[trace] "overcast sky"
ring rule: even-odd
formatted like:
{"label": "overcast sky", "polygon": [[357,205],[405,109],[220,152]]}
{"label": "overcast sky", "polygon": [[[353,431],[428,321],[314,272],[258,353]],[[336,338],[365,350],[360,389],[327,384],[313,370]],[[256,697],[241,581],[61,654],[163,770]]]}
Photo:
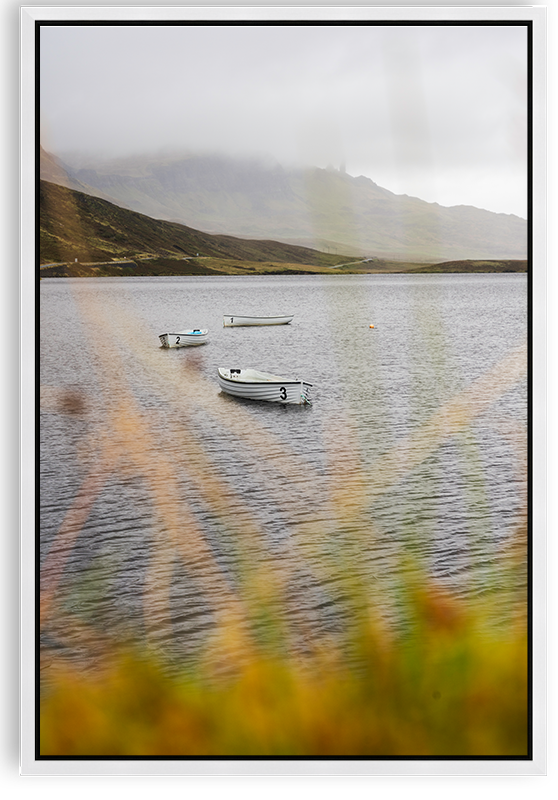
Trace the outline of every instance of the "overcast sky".
{"label": "overcast sky", "polygon": [[40,72],[41,140],[46,150],[62,156],[72,151],[117,156],[173,150],[270,156],[286,166],[299,163],[344,168],[351,176],[365,175],[389,190],[445,205],[467,204],[497,212],[527,216],[527,31],[523,26],[259,26],[87,26],[42,26]]}

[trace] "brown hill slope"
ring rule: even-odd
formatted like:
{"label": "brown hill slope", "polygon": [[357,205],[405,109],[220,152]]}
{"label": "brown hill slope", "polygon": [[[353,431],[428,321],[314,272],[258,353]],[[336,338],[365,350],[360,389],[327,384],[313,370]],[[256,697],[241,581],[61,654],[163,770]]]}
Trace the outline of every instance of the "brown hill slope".
{"label": "brown hill slope", "polygon": [[339,256],[326,254],[307,248],[270,241],[243,240],[232,236],[207,234],[177,223],[152,219],[145,215],[122,208],[103,199],[50,182],[40,180],[40,263],[65,262],[94,262],[150,256],[166,258],[205,256],[260,262],[271,260],[293,264],[329,266],[339,262]]}

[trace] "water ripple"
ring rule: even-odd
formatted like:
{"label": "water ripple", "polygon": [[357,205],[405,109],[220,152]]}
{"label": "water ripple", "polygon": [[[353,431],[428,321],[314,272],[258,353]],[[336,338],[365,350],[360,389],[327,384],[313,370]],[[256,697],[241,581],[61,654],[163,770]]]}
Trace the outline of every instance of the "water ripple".
{"label": "water ripple", "polygon": [[[413,558],[426,565],[434,578],[464,597],[506,585],[508,561],[526,518],[526,387],[521,347],[526,335],[526,281],[519,275],[478,276],[361,276],[293,279],[51,280],[41,281],[41,550],[45,649],[66,647],[77,658],[67,616],[116,635],[144,636],[168,653],[190,654],[207,638],[223,608],[241,607],[272,586],[286,602],[282,614],[300,632],[341,630],[351,592],[363,585],[387,616],[395,603],[402,560]],[[238,400],[221,394],[215,378],[217,366],[257,368],[298,375],[314,384],[312,407],[292,407]],[[273,329],[223,329],[221,320],[224,306],[270,313],[281,309],[296,314],[292,324]],[[163,352],[158,346],[158,333],[176,325],[209,327],[211,341],[203,347]]]}

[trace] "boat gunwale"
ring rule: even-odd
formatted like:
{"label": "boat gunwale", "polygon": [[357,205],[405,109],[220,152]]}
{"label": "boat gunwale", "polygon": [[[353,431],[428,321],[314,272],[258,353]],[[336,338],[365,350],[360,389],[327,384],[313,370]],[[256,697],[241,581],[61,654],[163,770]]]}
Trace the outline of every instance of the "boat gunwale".
{"label": "boat gunwale", "polygon": [[181,331],[168,331],[161,334],[158,336],[184,336],[189,335],[197,337],[201,335],[207,335],[209,329],[191,329],[193,330]]}
{"label": "boat gunwale", "polygon": [[295,314],[263,315],[245,315],[223,314],[223,327],[260,327],[278,325],[287,325],[291,323],[294,318]]}
{"label": "boat gunwale", "polygon": [[258,381],[247,381],[243,380],[226,378],[221,375],[221,379],[235,385],[250,386],[288,386],[290,385],[297,386],[301,384],[312,387],[313,385],[303,380],[298,380],[270,381],[266,380]]}
{"label": "boat gunwale", "polygon": [[278,379],[246,380],[238,377],[236,378],[231,378],[226,376],[221,373],[222,368],[218,368],[218,372],[219,378],[234,385],[243,385],[248,386],[252,385],[257,386],[272,386],[276,385],[281,386],[287,385],[299,386],[301,383],[312,388],[312,384],[302,379]]}

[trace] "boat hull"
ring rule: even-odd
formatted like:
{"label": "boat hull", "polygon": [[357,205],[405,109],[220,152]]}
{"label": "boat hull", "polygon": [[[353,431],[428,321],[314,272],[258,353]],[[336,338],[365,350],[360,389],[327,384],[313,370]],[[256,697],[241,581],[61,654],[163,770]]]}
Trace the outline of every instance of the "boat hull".
{"label": "boat hull", "polygon": [[297,379],[286,379],[253,370],[232,370],[219,368],[218,373],[218,381],[222,391],[230,395],[247,399],[298,405],[310,404],[309,392],[312,385],[305,381]]}
{"label": "boat hull", "polygon": [[247,316],[223,315],[223,326],[228,327],[249,326],[280,325],[289,324],[292,320],[294,315],[262,316]]}
{"label": "boat hull", "polygon": [[206,343],[208,339],[208,330],[192,330],[173,333],[166,333],[159,335],[162,348],[169,348],[193,346],[198,346]]}

